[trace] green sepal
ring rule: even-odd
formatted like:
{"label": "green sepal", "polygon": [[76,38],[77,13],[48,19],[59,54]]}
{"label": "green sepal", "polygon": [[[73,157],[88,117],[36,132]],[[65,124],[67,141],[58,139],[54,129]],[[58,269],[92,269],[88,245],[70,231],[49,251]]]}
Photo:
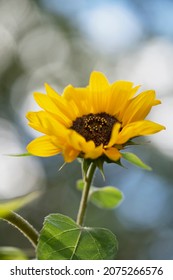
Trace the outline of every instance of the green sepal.
{"label": "green sepal", "polygon": [[96,165],[98,168],[103,178],[104,181],[105,179],[104,171],[103,167],[104,163],[104,159],[101,157],[99,158],[95,161]]}
{"label": "green sepal", "polygon": [[82,170],[84,176],[86,176],[88,170],[90,166],[93,161],[94,160],[88,159],[83,159]]}
{"label": "green sepal", "polygon": [[118,247],[118,243],[116,238],[114,234],[110,231],[106,229],[102,228],[81,227],[77,224],[70,218],[61,214],[51,214],[45,218],[44,224],[39,236],[38,245],[36,251],[37,259],[42,260],[110,260],[115,259]]}
{"label": "green sepal", "polygon": [[31,153],[27,152],[28,153],[14,154],[7,154],[7,156],[16,157],[20,157],[33,156]]}
{"label": "green sepal", "polygon": [[62,170],[67,163],[65,162],[58,168],[58,172]]}
{"label": "green sepal", "polygon": [[89,197],[90,201],[98,207],[101,208],[111,209],[116,207],[122,202],[123,198],[123,194],[119,189],[112,186],[104,186],[106,187],[99,188],[93,187],[91,190]]}
{"label": "green sepal", "polygon": [[19,197],[12,199],[4,200],[0,200],[0,218],[2,218],[6,217],[9,213],[11,211],[15,211],[21,208],[35,199],[40,195],[40,192],[36,191],[24,196]]}
{"label": "green sepal", "polygon": [[145,145],[149,143],[151,142],[149,141],[147,141],[143,142],[145,141],[140,141],[136,142],[132,140],[129,140],[129,141],[125,143],[124,147],[128,146],[132,146]]}
{"label": "green sepal", "polygon": [[124,153],[125,152],[121,153],[122,157],[123,158],[132,164],[134,164],[134,165],[146,170],[151,171],[152,169],[152,168],[143,162],[139,157],[132,153],[128,152]]}
{"label": "green sepal", "polygon": [[108,164],[113,163],[114,163],[124,168],[126,167],[122,164],[122,163],[120,159],[116,161],[113,161],[108,158],[105,159],[105,160]]}
{"label": "green sepal", "polygon": [[129,146],[135,146],[133,145],[137,146],[135,145],[141,145],[141,143],[138,143],[131,140],[130,140],[126,142],[124,147]]}

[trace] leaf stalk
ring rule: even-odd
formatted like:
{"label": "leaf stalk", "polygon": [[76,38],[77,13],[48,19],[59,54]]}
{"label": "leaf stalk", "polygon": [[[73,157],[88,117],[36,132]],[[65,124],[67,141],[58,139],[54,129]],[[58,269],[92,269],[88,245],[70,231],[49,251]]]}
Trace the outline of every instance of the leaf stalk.
{"label": "leaf stalk", "polygon": [[12,211],[10,211],[8,215],[2,218],[15,227],[28,239],[33,246],[35,248],[36,248],[38,240],[39,235],[35,228],[26,220],[18,214]]}

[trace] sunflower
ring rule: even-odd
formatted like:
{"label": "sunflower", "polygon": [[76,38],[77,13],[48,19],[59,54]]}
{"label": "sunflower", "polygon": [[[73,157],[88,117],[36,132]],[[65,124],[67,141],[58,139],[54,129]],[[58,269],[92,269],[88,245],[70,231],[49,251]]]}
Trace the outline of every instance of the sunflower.
{"label": "sunflower", "polygon": [[135,137],[153,134],[166,128],[161,125],[149,120],[144,120],[150,111],[152,107],[161,103],[155,96],[154,90],[148,90],[136,95],[140,86],[134,86],[132,82],[126,81],[117,81],[110,84],[107,79],[102,73],[93,71],[91,74],[89,84],[86,88],[76,88],[71,85],[66,86],[61,96],[47,84],[45,84],[46,94],[34,93],[34,98],[42,110],[35,112],[28,112],[26,117],[29,121],[29,126],[44,134],[31,142],[27,147],[28,152],[37,156],[47,157],[62,153],[65,162],[71,162],[78,157],[94,160],[100,158],[104,158],[110,161],[116,162],[120,159],[122,155],[120,151]]}

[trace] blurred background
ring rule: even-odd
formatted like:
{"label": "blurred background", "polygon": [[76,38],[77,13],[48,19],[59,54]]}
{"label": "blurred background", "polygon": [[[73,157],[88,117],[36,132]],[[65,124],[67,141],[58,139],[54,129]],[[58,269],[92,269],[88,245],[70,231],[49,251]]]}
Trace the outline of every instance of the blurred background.
{"label": "blurred background", "polygon": [[[81,178],[80,164],[76,161],[64,166],[62,170],[58,171],[64,160],[59,156],[48,158],[27,157],[21,158],[7,157],[3,154],[23,153],[27,144],[39,134],[27,126],[25,115],[27,111],[33,111],[38,109],[31,94],[35,91],[44,92],[44,82],[48,83],[60,93],[66,85],[71,84],[78,87],[87,86],[91,70],[103,71],[111,83],[119,79],[129,80],[142,85],[142,90],[149,89],[156,89],[157,97],[162,100],[162,105],[156,106],[149,115],[150,119],[166,126],[167,130],[141,141],[149,142],[132,150],[154,169],[151,173],[126,164],[127,170],[113,164],[105,165],[105,183],[99,173],[95,178],[95,186],[113,185],[121,189],[124,194],[124,200],[119,207],[114,210],[102,210],[90,204],[87,213],[86,225],[107,227],[116,234],[119,241],[119,248],[118,259],[173,259],[173,147],[172,143],[173,95],[173,0],[167,0],[120,0],[76,0],[0,0],[0,174],[0,200],[8,199],[26,194],[39,189],[44,193],[36,200],[18,212],[28,220],[40,231],[44,218],[48,213],[58,212],[76,218],[81,194],[75,189],[76,180]],[[0,220],[0,246],[15,246],[29,250],[32,258],[32,253],[30,245],[20,233],[5,222]]]}

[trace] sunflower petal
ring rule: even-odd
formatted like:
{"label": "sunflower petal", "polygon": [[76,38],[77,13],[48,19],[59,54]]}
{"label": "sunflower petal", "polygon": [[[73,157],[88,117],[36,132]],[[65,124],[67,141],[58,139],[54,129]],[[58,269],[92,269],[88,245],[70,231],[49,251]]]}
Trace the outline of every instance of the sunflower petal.
{"label": "sunflower petal", "polygon": [[117,139],[116,144],[121,144],[125,143],[130,139],[137,136],[143,136],[153,134],[165,129],[165,127],[161,125],[151,121],[147,120],[142,120],[144,121],[139,121],[131,123],[125,126],[119,134]]}
{"label": "sunflower petal", "polygon": [[66,146],[63,150],[63,154],[65,162],[69,162],[69,163],[76,159],[78,156],[80,152],[76,150],[72,147],[68,145],[69,146]]}
{"label": "sunflower petal", "polygon": [[106,156],[111,160],[114,161],[118,161],[120,159],[121,155],[122,154],[118,151],[119,150],[113,147],[110,148],[103,151]]}
{"label": "sunflower petal", "polygon": [[45,83],[45,88],[48,96],[50,97],[57,98],[59,95],[49,84]]}
{"label": "sunflower petal", "polygon": [[85,138],[75,131],[71,130],[71,133],[69,135],[68,141],[70,145],[74,147],[76,150],[81,151],[85,153],[92,151],[95,149],[95,145],[93,141],[86,141]]}
{"label": "sunflower petal", "polygon": [[44,111],[40,111],[38,112],[29,112],[26,114],[26,118],[27,118],[29,122],[28,123],[29,126],[40,132],[47,134],[48,132],[48,131],[47,127],[44,126],[42,121],[42,117],[45,118],[45,113]]}
{"label": "sunflower petal", "polygon": [[68,85],[64,90],[63,94],[63,98],[69,103],[71,104],[70,109],[74,111],[74,119],[78,117],[88,113],[88,110],[89,106],[87,100],[88,102],[87,96],[87,92],[88,92],[86,88],[75,88],[71,85]]}
{"label": "sunflower petal", "polygon": [[89,87],[89,88],[92,93],[98,93],[98,95],[101,91],[102,92],[109,87],[109,83],[107,79],[104,74],[103,74],[100,72],[93,71],[90,76]]}
{"label": "sunflower petal", "polygon": [[44,111],[41,111],[37,112],[28,112],[26,116],[29,121],[29,126],[30,126],[38,131],[39,131],[48,135],[62,136],[66,136],[67,134],[67,128],[59,122],[48,113]]}
{"label": "sunflower petal", "polygon": [[107,94],[109,91],[109,87],[110,87],[109,83],[107,79],[102,73],[93,71],[91,74],[88,88],[89,92],[88,97],[89,103],[90,113],[94,113],[104,112],[107,107],[107,103],[109,99],[109,95]]}
{"label": "sunflower petal", "polygon": [[113,127],[111,137],[109,142],[108,145],[107,145],[103,148],[109,148],[115,144],[118,136],[119,130],[121,126],[121,124],[117,122]]}
{"label": "sunflower petal", "polygon": [[[147,116],[150,111],[152,107],[152,106],[156,105],[155,102],[155,92],[152,90],[147,91],[143,92],[133,99],[132,99],[130,103],[124,112],[123,118],[122,119],[123,125],[125,125],[131,122],[142,120]],[[157,99],[157,103],[158,105],[158,101]]]}
{"label": "sunflower petal", "polygon": [[154,100],[153,105],[154,106],[161,104],[161,101],[159,100]]}
{"label": "sunflower petal", "polygon": [[85,153],[84,157],[86,158],[95,159],[100,157],[103,153],[103,145],[99,145],[101,146],[96,147],[92,150],[89,151]]}
{"label": "sunflower petal", "polygon": [[74,116],[73,112],[70,108],[70,106],[66,106],[60,96],[59,97],[57,93],[57,98],[53,98],[48,96],[49,95],[42,94],[35,92],[34,95],[34,97],[39,106],[46,111],[55,115],[63,123],[70,127],[71,123],[71,120]]}
{"label": "sunflower petal", "polygon": [[75,88],[71,85],[66,86],[63,92],[63,95],[62,95],[64,99],[68,100],[66,101],[70,101],[74,100],[78,102],[79,100],[82,101],[80,100],[85,100],[87,96],[88,91],[87,88]]}
{"label": "sunflower petal", "polygon": [[43,109],[52,113],[57,114],[57,108],[55,104],[47,95],[35,92],[34,95],[34,97],[38,105]]}
{"label": "sunflower petal", "polygon": [[28,152],[32,154],[33,155],[42,157],[46,157],[55,155],[61,152],[61,149],[56,146],[53,142],[51,137],[49,136],[42,136],[40,137],[35,139],[28,144],[27,148]]}
{"label": "sunflower petal", "polygon": [[62,96],[60,95],[52,88],[47,84],[45,84],[46,91],[48,96],[51,100],[56,106],[56,112],[54,113],[59,113],[59,111],[64,115],[69,117],[70,119],[74,119],[76,118],[76,114],[74,114],[76,108],[73,108],[72,104],[71,103],[75,97],[75,96],[71,89],[72,86],[67,86],[64,91],[66,92],[67,89],[70,88],[71,95],[72,95],[70,100],[68,99],[62,98],[64,97],[64,93]]}
{"label": "sunflower petal", "polygon": [[117,92],[115,91],[119,91],[122,90],[120,91],[125,92],[127,93],[131,92],[131,91],[133,87],[133,82],[121,80],[114,82],[111,86],[112,91]]}
{"label": "sunflower petal", "polygon": [[140,86],[137,86],[133,88],[133,83],[128,81],[118,81],[112,84],[110,89],[111,93],[109,100],[109,113],[113,115],[116,115],[121,121],[124,111],[124,109],[127,103],[134,95],[137,91]]}

